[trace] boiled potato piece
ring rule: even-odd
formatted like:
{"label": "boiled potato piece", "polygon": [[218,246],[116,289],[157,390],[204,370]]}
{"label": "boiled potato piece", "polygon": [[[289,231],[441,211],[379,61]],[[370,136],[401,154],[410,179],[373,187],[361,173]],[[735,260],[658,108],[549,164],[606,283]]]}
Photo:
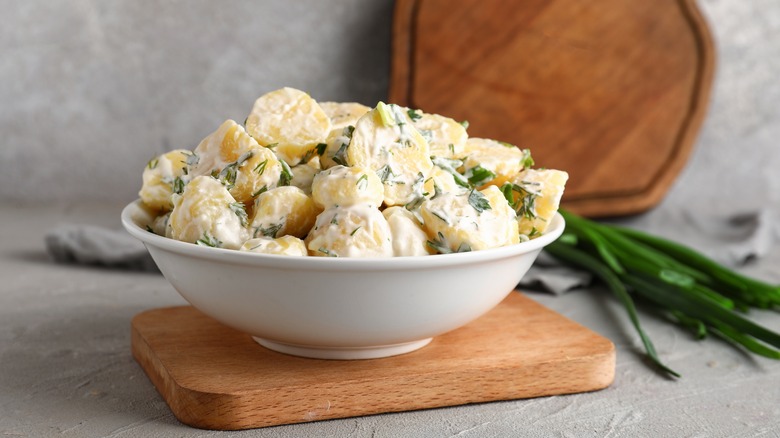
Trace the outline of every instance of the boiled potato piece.
{"label": "boiled potato piece", "polygon": [[194,155],[191,161],[196,161],[190,172],[191,176],[212,175],[225,184],[231,194],[237,201],[248,204],[260,193],[278,186],[284,170],[283,165],[271,151],[261,146],[245,131],[244,127],[229,119],[221,125],[216,131],[205,138],[194,151]]}
{"label": "boiled potato piece", "polygon": [[317,216],[322,210],[314,204],[311,198],[304,193],[300,188],[292,186],[283,186],[260,194],[255,201],[251,223],[249,227],[253,237],[278,237],[286,235],[290,235],[301,238],[305,236],[314,224]]}
{"label": "boiled potato piece", "polygon": [[512,178],[526,166],[527,156],[524,151],[514,146],[493,140],[480,138],[469,138],[466,143],[465,150],[466,157],[464,161],[465,175],[470,182],[481,188],[489,184],[500,186]]}
{"label": "boiled potato piece", "polygon": [[183,193],[172,197],[174,206],[170,216],[171,237],[177,240],[208,246],[232,249],[238,249],[248,236],[245,228],[247,217],[243,204],[235,200],[221,182],[209,176],[198,176],[185,186]]}
{"label": "boiled potato piece", "polygon": [[389,224],[378,208],[360,204],[346,207],[336,207],[325,210],[318,216],[314,227],[306,238],[307,247],[310,255],[328,257],[393,257],[392,235]]}
{"label": "boiled potato piece", "polygon": [[434,252],[427,244],[428,237],[415,215],[403,207],[398,206],[394,206],[385,209],[382,213],[388,222],[391,230],[392,236],[393,255],[397,257],[402,256],[419,256],[428,255]]}
{"label": "boiled potato piece", "polygon": [[159,156],[149,161],[143,172],[142,178],[143,182],[142,188],[139,192],[139,196],[145,205],[155,210],[163,212],[170,211],[172,207],[171,196],[174,192],[174,187],[178,191],[182,190],[186,179],[187,161],[191,155],[191,151],[183,150],[175,150]]}
{"label": "boiled potato piece", "polygon": [[377,106],[359,119],[355,126],[346,154],[348,165],[371,169],[378,174],[384,186],[384,202],[387,206],[404,205],[417,200],[422,196],[424,180],[430,172],[433,165],[430,159],[430,152],[427,142],[412,124],[406,111],[394,104],[386,105],[380,102]]}
{"label": "boiled potato piece", "polygon": [[286,235],[278,238],[262,237],[255,238],[248,240],[241,246],[240,250],[244,251],[268,254],[292,256],[308,256],[306,246],[302,240],[294,236]]}
{"label": "boiled potato piece", "polygon": [[362,104],[353,102],[320,102],[319,104],[323,110],[331,120],[332,130],[341,130],[350,125],[354,126],[359,118],[371,110],[371,108]]}
{"label": "boiled potato piece", "polygon": [[162,236],[170,238],[172,234],[172,229],[169,222],[170,216],[170,212],[162,215],[155,218],[152,222],[149,227],[153,233]]}
{"label": "boiled potato piece", "polygon": [[348,165],[346,153],[354,130],[353,124],[346,127],[332,130],[329,135],[325,143],[325,147],[319,158],[322,169],[326,169],[338,165]]}
{"label": "boiled potato piece", "polygon": [[520,233],[531,238],[536,237],[546,230],[550,221],[558,209],[565,185],[568,179],[568,173],[563,171],[550,169],[526,169],[514,177],[511,182],[513,186],[513,196],[516,206]]}
{"label": "boiled potato piece", "polygon": [[437,166],[434,166],[431,171],[429,178],[425,180],[424,185],[425,192],[434,195],[436,191],[436,187],[443,192],[463,192],[466,188],[456,183],[456,182],[452,174],[444,170]]}
{"label": "boiled potato piece", "polygon": [[415,127],[428,141],[431,155],[452,158],[461,157],[464,155],[465,147],[468,135],[464,126],[460,123],[450,118],[435,114],[431,114],[423,113],[418,110],[408,110],[408,113],[412,119]]}
{"label": "boiled potato piece", "polygon": [[500,189],[494,186],[490,186],[481,191],[475,190],[459,193],[443,193],[425,201],[421,207],[421,214],[424,220],[424,227],[431,241],[430,245],[442,253],[489,249],[519,243],[518,226],[515,212],[508,203]]}
{"label": "boiled potato piece", "polygon": [[194,163],[190,167],[189,172],[191,176],[209,175],[220,171],[226,166],[237,161],[248,152],[259,147],[257,143],[244,129],[241,125],[232,120],[226,120],[213,132],[204,138],[194,150],[194,157],[190,160]]}
{"label": "boiled potato piece", "polygon": [[375,207],[380,207],[384,197],[384,188],[378,176],[372,170],[359,167],[348,167],[337,165],[315,175],[312,184],[312,196],[316,205],[323,208],[361,204],[365,204]]}
{"label": "boiled potato piece", "polygon": [[314,177],[321,170],[310,163],[308,163],[292,167],[293,178],[290,182],[290,185],[297,187],[304,191],[310,197],[312,193],[312,185]]}
{"label": "boiled potato piece", "polygon": [[290,165],[298,164],[305,156],[310,155],[312,150],[320,143],[324,143],[332,128],[330,119],[317,102],[306,93],[295,89],[286,87],[266,94],[257,99],[246,121],[246,130],[263,146],[275,145],[274,152]]}

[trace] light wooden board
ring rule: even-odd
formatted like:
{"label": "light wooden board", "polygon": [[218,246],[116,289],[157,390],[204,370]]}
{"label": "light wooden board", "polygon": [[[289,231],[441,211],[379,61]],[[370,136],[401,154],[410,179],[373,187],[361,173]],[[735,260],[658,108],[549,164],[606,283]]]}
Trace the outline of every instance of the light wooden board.
{"label": "light wooden board", "polygon": [[466,326],[436,338],[427,346],[415,352],[389,358],[352,361],[315,360],[290,356],[265,349],[246,335],[224,326],[189,306],[155,309],[138,314],[132,321],[132,352],[180,422],[200,428],[234,430],[374,414],[599,390],[610,385],[614,378],[615,350],[610,341],[546,308],[519,293],[512,293],[502,303],[486,315]]}
{"label": "light wooden board", "polygon": [[694,0],[647,1],[643,0],[528,0],[397,0],[394,16],[389,101],[470,122],[470,136],[494,138],[531,149],[538,166],[567,170],[571,176],[562,203],[570,210],[593,218],[638,213],[657,205],[687,161],[707,108],[714,68],[714,50],[710,34]]}

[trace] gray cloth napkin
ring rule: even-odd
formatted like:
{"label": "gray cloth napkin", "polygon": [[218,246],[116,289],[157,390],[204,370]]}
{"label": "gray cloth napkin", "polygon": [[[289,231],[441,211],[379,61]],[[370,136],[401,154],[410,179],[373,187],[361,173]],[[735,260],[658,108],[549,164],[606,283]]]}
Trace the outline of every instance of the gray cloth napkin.
{"label": "gray cloth napkin", "polygon": [[150,271],[159,271],[156,265],[142,243],[122,230],[113,230],[90,225],[68,224],[62,224],[49,231],[44,238],[48,254],[57,262],[90,265],[96,265],[133,270]]}
{"label": "gray cloth napkin", "polygon": [[[669,239],[679,241],[730,267],[737,267],[763,256],[779,241],[780,231],[775,215],[770,209],[760,211],[719,217],[679,212],[673,216],[663,215],[641,219],[638,225],[650,232]],[[159,272],[143,244],[122,230],[113,230],[89,225],[63,224],[49,231],[45,237],[47,251],[56,262],[99,265],[115,268]],[[568,291],[589,286],[593,280],[590,273],[564,266],[543,251],[535,263],[517,286],[526,289],[544,290],[556,294],[562,294]],[[659,228],[666,232],[654,231]],[[631,226],[630,222],[622,224]]]}

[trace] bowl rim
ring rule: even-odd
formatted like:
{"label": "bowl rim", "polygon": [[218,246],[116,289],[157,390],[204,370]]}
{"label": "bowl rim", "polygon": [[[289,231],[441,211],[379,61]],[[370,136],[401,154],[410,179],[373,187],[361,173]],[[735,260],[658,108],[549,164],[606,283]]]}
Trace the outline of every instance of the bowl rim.
{"label": "bowl rim", "polygon": [[542,235],[534,239],[509,246],[469,252],[448,254],[438,254],[431,257],[423,256],[375,257],[356,258],[320,257],[301,257],[259,253],[202,246],[176,240],[155,234],[143,228],[139,224],[142,220],[151,221],[153,213],[143,205],[139,198],[124,207],[121,213],[121,223],[128,233],[146,245],[181,255],[225,263],[292,269],[339,271],[344,270],[380,270],[425,269],[442,266],[481,263],[517,256],[539,250],[556,240],[564,231],[565,221],[561,214],[556,212],[549,226]]}

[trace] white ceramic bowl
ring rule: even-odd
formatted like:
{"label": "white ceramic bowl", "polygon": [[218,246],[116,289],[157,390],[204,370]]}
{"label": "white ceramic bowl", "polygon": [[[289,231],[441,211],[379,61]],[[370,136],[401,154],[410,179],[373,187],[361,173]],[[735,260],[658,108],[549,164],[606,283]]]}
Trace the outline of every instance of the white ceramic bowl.
{"label": "white ceramic bowl", "polygon": [[138,200],[123,209],[121,220],[128,232],[143,242],[165,277],[184,298],[196,308],[226,325],[249,334],[260,344],[275,351],[306,357],[333,359],[362,359],[384,357],[410,352],[426,345],[436,336],[460,327],[488,312],[508,295],[527,271],[543,247],[560,236],[564,228],[564,219],[557,213],[545,234],[533,240],[508,247],[464,253],[418,257],[374,258],[342,258],[278,256],[204,247],[158,236],[144,229],[151,219]]}

